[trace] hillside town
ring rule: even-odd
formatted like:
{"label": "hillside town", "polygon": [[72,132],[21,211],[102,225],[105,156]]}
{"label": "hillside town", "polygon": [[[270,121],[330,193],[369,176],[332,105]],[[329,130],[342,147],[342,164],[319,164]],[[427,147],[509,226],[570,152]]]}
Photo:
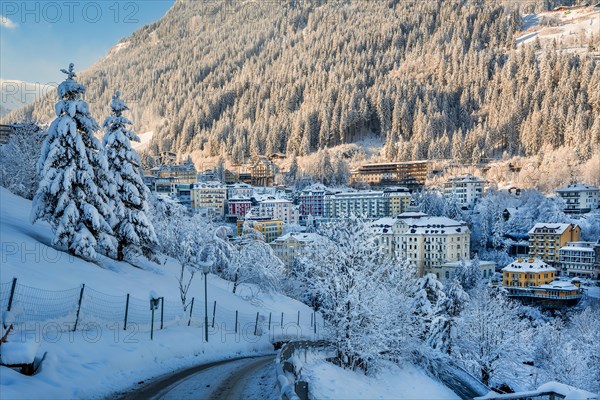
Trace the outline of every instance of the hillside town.
{"label": "hillside town", "polygon": [[[519,241],[506,248],[511,258],[510,263],[498,264],[497,260],[484,260],[471,246],[473,239],[470,224],[464,220],[425,214],[416,204],[420,192],[431,189],[459,209],[462,217],[468,220],[486,194],[489,183],[483,178],[469,174],[449,177],[440,187],[430,188],[425,184],[431,176],[431,163],[426,161],[361,165],[351,172],[349,186],[327,187],[322,184],[301,181],[304,185],[287,186],[283,184],[285,173],[277,164],[286,155],[274,154],[269,157],[259,156],[247,164],[219,171],[215,168],[198,171],[192,163],[166,164],[145,170],[144,181],[151,192],[185,206],[193,213],[199,213],[218,223],[231,226],[231,237],[243,235],[244,229],[251,228],[261,233],[287,268],[292,269],[306,246],[320,239],[314,229],[323,223],[355,215],[368,221],[382,253],[393,259],[405,259],[414,264],[420,276],[432,273],[443,283],[453,281],[460,266],[477,266],[483,278],[496,285],[507,287],[510,296],[546,307],[574,306],[581,298],[584,290],[580,285],[580,279],[600,280],[600,239],[585,242],[581,238],[581,227],[576,224],[533,221],[525,236],[509,230],[502,233],[509,243],[511,237],[519,237]],[[554,197],[564,200],[564,214],[577,216],[600,214],[600,189],[580,183],[575,183],[556,189]],[[509,207],[502,212],[503,219],[510,220],[520,210]],[[522,190],[513,187],[504,191],[514,197]],[[175,161],[174,155],[163,155],[160,159]]]}

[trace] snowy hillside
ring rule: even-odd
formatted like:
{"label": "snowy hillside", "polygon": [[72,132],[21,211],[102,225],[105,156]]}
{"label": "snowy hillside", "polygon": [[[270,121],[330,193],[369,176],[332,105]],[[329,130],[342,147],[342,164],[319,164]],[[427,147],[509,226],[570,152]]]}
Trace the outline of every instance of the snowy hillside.
{"label": "snowy hillside", "polygon": [[543,47],[548,45],[555,41],[557,45],[571,51],[587,51],[588,47],[585,43],[594,37],[593,43],[600,46],[600,9],[593,7],[573,7],[538,13],[524,15],[523,32],[517,34],[516,39],[517,45],[529,44],[534,43],[537,38]]}
{"label": "snowy hillside", "polygon": [[[203,315],[204,284],[202,275],[198,274],[191,286],[188,299],[195,296],[196,304],[191,328],[187,326],[187,319],[167,326],[164,330],[156,330],[152,342],[147,327],[122,329],[118,323],[113,324],[92,322],[75,332],[68,332],[56,321],[24,324],[8,341],[36,341],[40,343],[38,354],[49,352],[40,373],[32,377],[26,377],[12,370],[3,368],[0,377],[0,390],[3,398],[96,398],[125,389],[141,380],[187,366],[238,355],[272,352],[270,335],[254,336],[253,331],[240,326],[241,334],[235,335],[228,329],[234,326],[228,322],[227,333],[219,327],[219,314],[214,328],[209,330],[209,344],[204,343],[198,315]],[[50,227],[44,222],[32,226],[29,221],[31,203],[0,188],[1,216],[0,240],[2,244],[2,265],[0,279],[4,291],[15,276],[24,294],[41,296],[46,291],[64,291],[80,287],[85,283],[87,289],[115,296],[130,294],[132,298],[142,299],[148,304],[149,294],[152,290],[171,304],[176,304],[179,300],[176,264],[172,260],[161,266],[139,260],[139,268],[125,263],[101,258],[98,265],[86,262],[48,247],[52,237]],[[310,338],[313,334],[309,327],[311,310],[301,303],[281,295],[262,295],[249,302],[244,299],[244,291],[233,296],[230,283],[209,274],[208,279],[208,300],[211,306],[216,299],[218,312],[239,310],[240,315],[254,315],[258,312],[264,316],[285,314],[287,321],[294,320],[300,311],[302,330]],[[18,319],[27,306],[19,296],[13,306],[12,317]],[[6,293],[2,293],[1,298],[6,299]]]}
{"label": "snowy hillside", "polygon": [[0,118],[2,118],[10,112],[26,105],[30,103],[40,96],[44,96],[56,87],[56,83],[35,83],[13,80],[0,79]]}

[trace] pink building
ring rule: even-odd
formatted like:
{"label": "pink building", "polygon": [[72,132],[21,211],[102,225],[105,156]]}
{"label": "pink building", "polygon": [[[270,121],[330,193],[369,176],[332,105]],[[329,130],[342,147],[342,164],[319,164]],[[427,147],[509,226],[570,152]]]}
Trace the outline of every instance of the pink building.
{"label": "pink building", "polygon": [[228,200],[228,216],[236,216],[241,218],[245,217],[246,213],[249,211],[252,206],[252,203],[250,199],[240,198],[233,198]]}

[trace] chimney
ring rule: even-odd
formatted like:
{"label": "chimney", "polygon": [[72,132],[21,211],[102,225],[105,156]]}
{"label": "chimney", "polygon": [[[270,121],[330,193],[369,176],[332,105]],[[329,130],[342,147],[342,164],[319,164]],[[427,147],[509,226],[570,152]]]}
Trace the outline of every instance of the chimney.
{"label": "chimney", "polygon": [[516,260],[520,263],[523,262],[523,258],[520,258],[520,257]]}
{"label": "chimney", "polygon": [[535,262],[534,261],[534,258],[529,258],[528,262],[531,263]]}

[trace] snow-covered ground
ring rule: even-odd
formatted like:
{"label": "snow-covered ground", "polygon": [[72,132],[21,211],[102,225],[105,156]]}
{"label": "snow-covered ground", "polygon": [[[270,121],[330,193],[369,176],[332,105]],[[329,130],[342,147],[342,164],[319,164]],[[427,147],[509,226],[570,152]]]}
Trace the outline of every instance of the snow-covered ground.
{"label": "snow-covered ground", "polygon": [[311,394],[317,399],[409,399],[413,400],[420,399],[458,399],[457,395],[440,383],[427,376],[424,372],[410,365],[400,367],[391,363],[374,376],[367,376],[362,373],[343,369],[318,358],[307,359],[302,368],[303,377],[308,381]]}
{"label": "snow-covered ground", "polygon": [[[87,330],[79,330],[72,333],[57,329],[56,323],[31,324],[18,331],[9,338],[12,342],[37,341],[40,345],[38,354],[48,351],[48,355],[39,373],[31,378],[6,368],[0,368],[0,391],[2,399],[19,398],[90,398],[103,397],[155,376],[181,368],[210,361],[242,355],[267,353],[272,351],[269,335],[257,336],[250,334],[235,335],[219,331],[217,323],[210,331],[208,344],[203,341],[202,330],[197,325],[188,327],[186,321],[155,332],[152,342],[148,331],[124,330],[113,324],[98,324]],[[46,223],[29,224],[30,203],[0,187],[0,230],[1,256],[0,283],[8,283],[16,276],[20,285],[47,290],[60,290],[76,288],[83,284],[95,290],[116,296],[128,294],[145,300],[153,290],[168,301],[177,302],[179,298],[176,263],[171,260],[161,266],[140,260],[137,267],[103,258],[96,264],[86,262],[55,250],[49,246],[52,236],[50,228]],[[305,305],[281,295],[260,295],[250,301],[231,293],[231,283],[209,274],[208,281],[208,302],[217,301],[220,307],[251,315],[255,313],[294,316],[300,311],[306,324],[310,324],[310,310]],[[187,298],[203,299],[204,293],[203,275],[197,274],[193,282]],[[20,306],[14,303],[13,309],[17,314]]]}
{"label": "snow-covered ground", "polygon": [[[570,9],[544,12],[537,14],[528,14],[523,16],[523,31],[517,35],[516,41],[517,45],[533,43],[537,37],[543,45],[550,43],[554,40],[558,43],[572,50],[577,50],[577,48],[585,49],[585,46],[578,42],[580,39],[589,40],[593,35],[597,43],[600,39],[600,10],[593,7],[581,7]],[[555,21],[550,26],[545,25],[545,21]]]}
{"label": "snow-covered ground", "polygon": [[132,148],[133,148],[138,151],[144,150],[150,142],[152,140],[154,132],[153,131],[149,131],[138,135],[139,139],[140,137],[140,142],[132,142]]}

